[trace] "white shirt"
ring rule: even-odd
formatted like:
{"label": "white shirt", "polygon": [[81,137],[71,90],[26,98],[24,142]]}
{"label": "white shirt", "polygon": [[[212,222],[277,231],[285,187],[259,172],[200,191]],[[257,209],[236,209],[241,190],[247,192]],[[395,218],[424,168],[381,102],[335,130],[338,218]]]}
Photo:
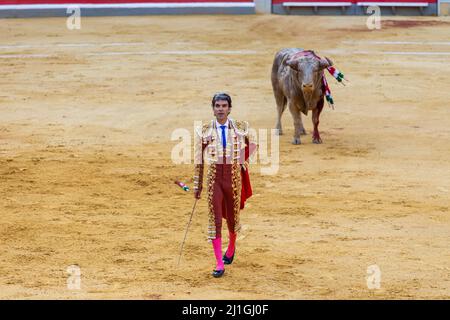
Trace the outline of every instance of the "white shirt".
{"label": "white shirt", "polygon": [[[217,135],[219,139],[221,146],[222,144],[222,131],[221,127],[222,125],[216,120]],[[225,133],[226,137],[228,136],[228,132],[229,120],[227,117],[227,121],[223,124],[225,127]]]}

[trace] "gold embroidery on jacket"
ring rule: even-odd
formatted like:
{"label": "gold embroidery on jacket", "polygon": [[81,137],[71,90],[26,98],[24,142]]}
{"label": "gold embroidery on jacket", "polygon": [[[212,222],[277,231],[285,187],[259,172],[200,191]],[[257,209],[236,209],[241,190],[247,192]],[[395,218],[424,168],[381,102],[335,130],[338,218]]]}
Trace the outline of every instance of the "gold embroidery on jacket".
{"label": "gold embroidery on jacket", "polygon": [[214,186],[216,174],[216,166],[214,165],[210,165],[208,169],[207,178],[207,183],[208,205],[208,240],[212,240],[216,238],[216,232],[215,219],[213,203],[213,196]]}
{"label": "gold embroidery on jacket", "polygon": [[[234,231],[237,232],[241,229],[239,213],[240,213],[241,187],[242,189],[241,172],[241,162],[244,163],[241,152],[245,149],[245,138],[248,134],[248,123],[245,121],[236,121],[229,118],[231,128],[227,132],[227,142],[225,150],[225,154],[227,161],[231,160],[232,168],[232,186],[234,215],[235,219],[234,224]],[[196,130],[198,135],[201,137],[200,142],[206,145],[206,158],[208,162],[207,179],[208,223],[208,240],[214,240],[216,237],[216,231],[214,210],[213,203],[213,194],[216,175],[216,166],[219,161],[223,159],[224,154],[221,140],[217,137],[217,130],[214,119],[211,122],[202,126],[202,130]],[[196,175],[203,175],[203,162],[201,166],[196,165],[195,172]],[[202,156],[201,152],[196,151],[196,159]]]}

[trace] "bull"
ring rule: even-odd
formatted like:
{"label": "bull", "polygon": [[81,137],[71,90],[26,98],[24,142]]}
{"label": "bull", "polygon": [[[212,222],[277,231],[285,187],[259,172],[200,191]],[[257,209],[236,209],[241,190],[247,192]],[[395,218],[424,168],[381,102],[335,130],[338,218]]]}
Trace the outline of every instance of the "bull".
{"label": "bull", "polygon": [[278,116],[276,125],[277,133],[282,136],[281,118],[287,104],[293,117],[295,130],[292,143],[296,145],[301,143],[300,136],[307,134],[303,125],[301,114],[308,115],[308,111],[312,110],[312,121],[314,128],[312,138],[313,143],[319,144],[322,143],[318,128],[319,122],[319,117],[324,105],[325,86],[322,78],[324,77],[323,70],[328,67],[332,67],[332,61],[327,58],[322,59],[316,56],[313,51],[296,48],[286,48],[277,52],[274,59],[271,76],[273,91],[277,106]]}

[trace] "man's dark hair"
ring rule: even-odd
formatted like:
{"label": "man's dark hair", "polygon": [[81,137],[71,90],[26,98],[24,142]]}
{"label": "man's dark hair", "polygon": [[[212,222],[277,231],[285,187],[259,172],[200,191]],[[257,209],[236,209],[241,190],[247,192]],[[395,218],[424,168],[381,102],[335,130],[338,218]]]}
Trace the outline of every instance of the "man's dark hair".
{"label": "man's dark hair", "polygon": [[215,94],[212,99],[212,107],[214,107],[215,103],[220,100],[224,100],[228,102],[229,108],[233,107],[232,106],[232,102],[231,98],[228,94],[221,92]]}

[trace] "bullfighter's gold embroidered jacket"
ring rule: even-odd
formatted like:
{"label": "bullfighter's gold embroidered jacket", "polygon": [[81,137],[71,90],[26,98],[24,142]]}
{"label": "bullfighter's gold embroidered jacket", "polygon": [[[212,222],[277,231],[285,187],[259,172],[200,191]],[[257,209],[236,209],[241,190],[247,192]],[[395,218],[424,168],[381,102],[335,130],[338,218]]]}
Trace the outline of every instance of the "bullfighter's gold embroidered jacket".
{"label": "bullfighter's gold embroidered jacket", "polygon": [[216,175],[216,165],[223,164],[224,155],[226,164],[231,164],[232,168],[232,177],[233,199],[235,211],[235,233],[240,230],[239,214],[241,194],[241,168],[248,169],[248,160],[245,159],[245,149],[249,144],[249,124],[245,121],[238,121],[228,118],[229,121],[226,140],[226,146],[224,149],[217,133],[216,121],[212,120],[208,123],[195,128],[194,147],[195,158],[194,183],[194,191],[202,190],[204,169],[205,162],[209,165],[207,170],[208,212],[208,240],[214,240],[216,231],[212,201],[212,192]]}

